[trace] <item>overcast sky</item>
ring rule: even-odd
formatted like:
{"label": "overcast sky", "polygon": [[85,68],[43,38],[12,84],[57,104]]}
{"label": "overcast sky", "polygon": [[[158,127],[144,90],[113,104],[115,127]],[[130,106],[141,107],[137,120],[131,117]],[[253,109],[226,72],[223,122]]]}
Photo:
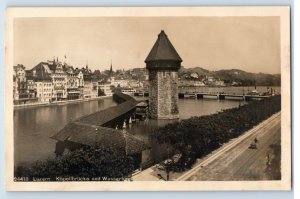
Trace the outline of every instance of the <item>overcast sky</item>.
{"label": "overcast sky", "polygon": [[280,23],[278,17],[105,17],[89,18],[17,18],[14,23],[14,64],[23,64],[27,69],[31,69],[41,61],[51,60],[57,56],[62,62],[66,54],[66,62],[76,67],[84,67],[88,61],[90,69],[108,70],[112,59],[113,69],[127,69],[137,67],[145,67],[144,61],[156,40],[161,30],[165,30],[170,40],[183,60],[182,65],[186,67],[192,67],[199,66],[209,70],[232,69],[241,69],[249,72],[280,73]]}

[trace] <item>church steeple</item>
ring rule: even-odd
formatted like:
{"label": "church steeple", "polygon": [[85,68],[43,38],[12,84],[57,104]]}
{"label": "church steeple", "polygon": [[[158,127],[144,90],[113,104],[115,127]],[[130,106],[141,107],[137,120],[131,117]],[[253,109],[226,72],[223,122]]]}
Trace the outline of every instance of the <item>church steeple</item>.
{"label": "church steeple", "polygon": [[109,74],[112,75],[113,71],[112,64],[112,59],[111,62]]}

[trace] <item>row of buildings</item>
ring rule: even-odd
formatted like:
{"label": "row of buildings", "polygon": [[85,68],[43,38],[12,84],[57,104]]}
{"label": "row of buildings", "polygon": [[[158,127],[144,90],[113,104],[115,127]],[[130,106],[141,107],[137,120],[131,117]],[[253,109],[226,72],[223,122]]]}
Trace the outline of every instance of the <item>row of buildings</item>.
{"label": "row of buildings", "polygon": [[100,95],[112,95],[112,90],[111,83],[108,81],[109,77],[104,79],[95,76],[91,70],[87,66],[80,69],[73,67],[54,59],[53,61],[41,62],[31,69],[27,71],[24,66],[19,64],[19,65],[14,66],[13,86],[14,84],[13,94],[14,104],[19,104],[31,102],[51,102],[55,101],[79,99],[94,98]]}
{"label": "row of buildings", "polygon": [[219,87],[226,86],[226,85],[223,80],[217,79],[208,80],[204,79],[205,80],[179,80],[179,86],[184,87],[188,87],[190,86],[195,87],[208,86],[212,86]]}
{"label": "row of buildings", "polygon": [[219,78],[216,78],[210,75],[204,75],[200,76],[197,72],[193,72],[189,74],[186,74],[180,78],[179,79],[179,86],[216,86],[220,87],[222,86],[226,86],[225,82]]}
{"label": "row of buildings", "polygon": [[[112,89],[115,87],[121,88],[125,93],[130,93],[143,90],[144,91],[149,91],[149,76],[148,71],[140,68],[131,69],[127,71],[123,70],[112,71],[112,64],[110,69],[100,73],[99,69],[93,72],[88,66],[81,68],[75,68],[67,64],[62,62],[57,59],[53,59],[45,62],[41,62],[28,71],[23,65],[19,64],[14,67],[13,86],[14,84],[13,93],[14,104],[19,104],[41,102],[50,102],[66,100],[80,99],[93,98],[104,95],[108,96],[112,96]],[[211,76],[206,76],[201,79],[197,73],[194,72],[183,78],[179,78],[178,86],[182,87],[189,86],[226,86],[223,80],[217,79]]]}

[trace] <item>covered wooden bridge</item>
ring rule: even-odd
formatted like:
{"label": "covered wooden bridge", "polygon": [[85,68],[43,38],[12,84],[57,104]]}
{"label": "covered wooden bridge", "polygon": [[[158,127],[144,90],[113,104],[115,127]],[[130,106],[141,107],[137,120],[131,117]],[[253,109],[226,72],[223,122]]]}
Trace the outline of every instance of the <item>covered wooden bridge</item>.
{"label": "covered wooden bridge", "polygon": [[124,130],[119,130],[115,129],[116,125],[121,125],[126,122],[135,110],[136,106],[139,102],[127,95],[120,93],[115,93],[113,98],[121,103],[119,105],[102,110],[79,118],[69,123],[57,133],[50,138],[57,140],[55,152],[58,155],[62,155],[66,149],[73,150],[85,147],[110,148],[126,151],[126,154],[133,156],[140,164],[142,151],[149,149],[149,146],[144,142]]}

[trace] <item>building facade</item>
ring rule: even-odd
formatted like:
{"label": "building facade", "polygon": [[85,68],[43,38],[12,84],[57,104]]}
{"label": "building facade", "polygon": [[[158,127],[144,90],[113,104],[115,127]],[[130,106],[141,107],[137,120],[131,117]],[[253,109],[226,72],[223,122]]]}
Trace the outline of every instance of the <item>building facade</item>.
{"label": "building facade", "polygon": [[54,88],[51,79],[40,79],[42,80],[37,80],[36,84],[36,88],[38,100],[40,102],[50,102],[52,100],[53,96],[53,92]]}
{"label": "building facade", "polygon": [[67,98],[68,100],[79,99],[80,97],[81,92],[79,87],[80,83],[80,78],[79,80],[77,72],[72,68],[74,67],[69,67],[65,69],[67,76],[67,86],[66,84],[67,90]]}
{"label": "building facade", "polygon": [[28,87],[29,92],[33,97],[38,99],[36,100],[39,102],[51,102],[54,96],[52,79],[50,75],[51,75],[51,71],[49,67],[46,62],[41,62],[31,70],[27,71]]}
{"label": "building facade", "polygon": [[157,119],[174,119],[179,118],[178,99],[178,70],[180,69],[182,60],[168,38],[164,31],[161,31],[154,45],[145,61],[147,69],[149,73],[149,117]]}
{"label": "building facade", "polygon": [[14,90],[13,97],[14,95],[14,100],[18,100],[24,98],[28,98],[27,86],[26,77],[26,73],[25,68],[23,65],[19,64],[16,66],[14,66],[14,79],[13,77],[14,83]]}
{"label": "building facade", "polygon": [[[30,70],[25,70],[24,66],[19,64],[19,65],[14,66],[13,81],[13,99],[15,105],[37,102],[50,102],[66,100],[70,100],[90,98],[95,98],[99,96],[99,82],[107,82],[100,87],[105,91],[105,95],[110,96],[112,95],[111,83],[106,81],[101,75],[99,70],[96,75],[87,67],[89,66],[74,69],[73,66],[60,62],[58,59],[48,60],[49,61],[39,63]],[[110,73],[112,73],[112,69],[111,67]]]}
{"label": "building facade", "polygon": [[112,86],[110,82],[98,82],[98,87],[100,95],[108,96],[112,96],[113,94],[111,86],[112,88]]}
{"label": "building facade", "polygon": [[54,88],[54,92],[55,100],[58,101],[67,99],[67,82],[68,84],[67,77],[67,73],[63,70],[63,66],[61,63],[57,62],[58,63],[55,63],[52,69],[52,71],[51,76]]}

